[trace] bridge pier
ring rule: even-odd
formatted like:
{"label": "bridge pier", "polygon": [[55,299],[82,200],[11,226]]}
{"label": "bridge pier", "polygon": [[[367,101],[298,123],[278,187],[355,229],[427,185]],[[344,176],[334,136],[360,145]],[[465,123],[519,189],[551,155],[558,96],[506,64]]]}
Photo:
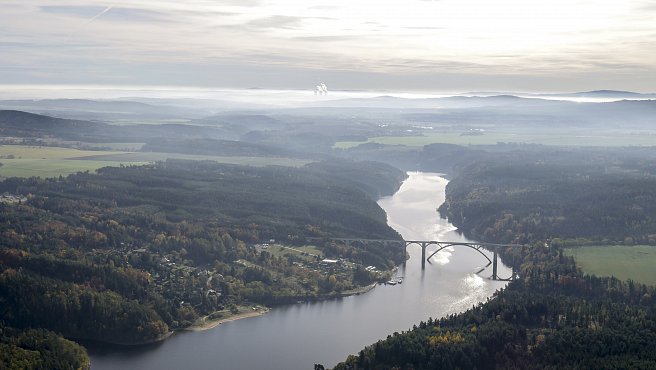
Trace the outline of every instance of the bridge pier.
{"label": "bridge pier", "polygon": [[427,244],[425,243],[421,243],[422,252],[422,256],[421,261],[422,261],[421,268],[424,269],[425,269],[426,257],[426,252]]}
{"label": "bridge pier", "polygon": [[[369,242],[384,243],[393,243],[404,247],[404,253],[409,245],[416,244],[422,248],[421,267],[424,271],[426,262],[434,255],[446,248],[454,246],[461,246],[473,249],[480,253],[489,263],[484,267],[486,268],[491,264],[493,265],[492,280],[510,280],[498,278],[498,247],[520,247],[523,245],[513,244],[497,244],[489,243],[467,242],[428,241],[422,240],[397,240],[375,239],[343,238],[329,238],[307,237],[306,240],[328,240],[339,241],[347,244],[352,242],[365,243]],[[439,248],[426,258],[426,248],[431,245],[435,245]],[[492,259],[480,250],[485,249],[494,253]],[[514,279],[516,272],[513,268],[513,274],[510,279]],[[404,266],[406,261],[404,258]]]}
{"label": "bridge pier", "polygon": [[495,247],[493,251],[493,266],[492,279],[494,280],[498,280],[497,269],[497,263],[498,259],[497,248]]}

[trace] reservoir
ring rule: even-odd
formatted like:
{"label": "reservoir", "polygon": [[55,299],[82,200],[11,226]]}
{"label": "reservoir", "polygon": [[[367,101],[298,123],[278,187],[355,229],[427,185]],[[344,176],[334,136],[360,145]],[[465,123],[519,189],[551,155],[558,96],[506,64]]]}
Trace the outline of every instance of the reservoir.
{"label": "reservoir", "polygon": [[[167,369],[278,369],[282,370],[311,369],[316,362],[331,367],[367,346],[395,332],[405,331],[421,321],[463,311],[487,299],[497,290],[505,286],[506,282],[491,280],[491,266],[477,274],[480,269],[487,264],[487,260],[477,252],[465,247],[452,247],[434,256],[423,271],[421,267],[421,247],[408,246],[409,260],[398,269],[397,276],[404,276],[403,283],[395,285],[380,285],[366,294],[318,302],[303,303],[274,308],[267,315],[225,323],[206,331],[177,333],[163,342],[151,345],[135,347],[96,346],[88,348],[93,370],[118,369],[160,370]],[[379,199],[379,205],[387,212],[388,224],[408,240],[468,241],[448,221],[440,218],[436,208],[444,202],[447,180],[434,173],[410,172],[408,178],[394,195]],[[499,276],[505,278],[511,276],[511,269],[499,263]],[[427,248],[427,257],[438,247],[432,246]]]}

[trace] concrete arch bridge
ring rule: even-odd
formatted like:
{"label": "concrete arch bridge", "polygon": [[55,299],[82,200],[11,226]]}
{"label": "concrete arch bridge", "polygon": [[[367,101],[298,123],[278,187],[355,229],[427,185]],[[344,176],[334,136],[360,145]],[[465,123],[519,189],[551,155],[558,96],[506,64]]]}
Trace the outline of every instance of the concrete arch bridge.
{"label": "concrete arch bridge", "polygon": [[[468,248],[475,250],[487,260],[489,263],[478,272],[482,271],[492,263],[492,280],[507,281],[513,280],[515,274],[508,278],[500,278],[498,275],[498,249],[504,247],[517,247],[522,245],[512,244],[500,244],[472,242],[462,242],[414,240],[399,240],[377,239],[349,238],[306,238],[310,241],[323,240],[328,240],[341,242],[345,244],[362,243],[362,244],[373,243],[397,244],[405,250],[409,245],[417,245],[421,247],[422,253],[422,269],[425,269],[425,263],[430,262],[430,258],[441,251],[449,247]],[[439,247],[426,258],[426,251],[428,247],[433,245]],[[493,255],[491,259],[483,250],[491,251]]]}

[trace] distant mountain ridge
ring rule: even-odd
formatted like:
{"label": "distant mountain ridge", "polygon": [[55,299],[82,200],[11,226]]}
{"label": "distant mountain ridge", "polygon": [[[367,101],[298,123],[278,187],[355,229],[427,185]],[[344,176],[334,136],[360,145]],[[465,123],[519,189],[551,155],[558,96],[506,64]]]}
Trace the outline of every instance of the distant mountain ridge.
{"label": "distant mountain ridge", "polygon": [[635,98],[656,98],[656,93],[639,93],[628,91],[606,90],[592,90],[594,91],[581,92],[569,93],[565,93],[535,94],[535,96],[550,97],[576,97],[609,98],[628,98],[626,99]]}
{"label": "distant mountain ridge", "polygon": [[291,157],[303,157],[303,155],[293,150],[264,143],[252,143],[226,138],[225,128],[218,126],[210,126],[211,123],[227,125],[228,129],[240,125],[245,125],[244,132],[255,128],[262,129],[272,125],[278,125],[282,123],[268,116],[254,115],[230,115],[208,117],[208,125],[192,124],[151,124],[115,125],[98,122],[65,119],[13,110],[0,110],[0,136],[39,140],[56,138],[70,141],[95,142],[101,143],[106,142],[145,143],[141,151],[192,154],[198,155]]}
{"label": "distant mountain ridge", "polygon": [[175,107],[128,100],[104,100],[82,99],[43,99],[41,100],[0,100],[0,109],[5,109],[27,111],[34,113],[52,115],[75,119],[98,119],[103,120],[119,118],[199,118],[210,112],[184,107]]}
{"label": "distant mountain ridge", "polygon": [[486,107],[523,104],[525,105],[546,104],[550,105],[554,104],[554,100],[539,99],[507,94],[500,95],[478,96],[471,96],[459,95],[443,97],[415,98],[396,97],[387,95],[370,98],[360,98],[342,99],[310,103],[308,106],[319,107],[353,108],[357,107],[368,108],[390,108],[413,109],[454,108],[479,107]]}
{"label": "distant mountain ridge", "polygon": [[12,110],[0,110],[0,134],[7,136],[26,136],[30,137],[44,135],[53,135],[57,134],[65,136],[70,132],[82,129],[93,129],[102,125],[100,124],[87,121],[63,119],[20,111]]}
{"label": "distant mountain ridge", "polygon": [[621,97],[634,98],[649,98],[653,97],[656,98],[656,93],[639,93],[630,91],[614,90],[603,89],[601,90],[597,90],[574,92],[552,93],[505,92],[491,91],[476,91],[458,94],[464,96],[475,96],[486,97],[504,95],[508,95],[522,97],[613,97],[617,98]]}

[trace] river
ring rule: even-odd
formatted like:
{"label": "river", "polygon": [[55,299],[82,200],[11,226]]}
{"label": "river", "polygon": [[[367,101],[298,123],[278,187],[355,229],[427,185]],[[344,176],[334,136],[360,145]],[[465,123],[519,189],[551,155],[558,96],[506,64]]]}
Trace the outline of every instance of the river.
{"label": "river", "polygon": [[[491,296],[494,291],[505,286],[504,282],[490,280],[491,267],[478,274],[475,273],[487,263],[484,257],[469,248],[457,247],[442,251],[421,269],[421,249],[416,245],[408,248],[410,259],[398,269],[398,276],[405,276],[403,284],[392,286],[379,286],[365,294],[338,299],[277,307],[265,315],[226,323],[207,331],[178,333],[161,343],[137,347],[96,346],[88,348],[93,370],[118,369],[162,370],[167,369],[278,369],[282,370],[311,369],[316,362],[331,367],[368,345],[392,333],[407,330],[420,321],[463,311]],[[406,239],[458,241],[468,241],[452,225],[438,215],[436,208],[444,202],[447,180],[437,174],[413,172],[394,195],[380,199],[379,204],[388,214],[388,223]],[[499,263],[499,277],[510,276],[511,270]],[[437,247],[428,247],[427,255],[431,254]]]}

